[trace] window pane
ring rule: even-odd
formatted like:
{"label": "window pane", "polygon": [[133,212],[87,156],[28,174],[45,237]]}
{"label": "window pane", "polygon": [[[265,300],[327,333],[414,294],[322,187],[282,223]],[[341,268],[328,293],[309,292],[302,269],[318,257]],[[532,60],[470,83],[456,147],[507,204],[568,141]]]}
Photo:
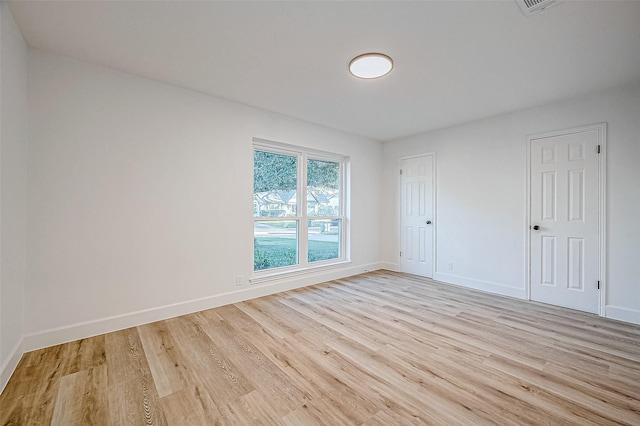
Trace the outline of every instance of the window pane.
{"label": "window pane", "polygon": [[307,212],[308,216],[340,216],[340,163],[328,161],[312,160],[307,160]]}
{"label": "window pane", "polygon": [[341,245],[342,223],[342,219],[328,219],[326,220],[312,220],[308,221],[308,261],[313,262],[331,259],[340,258],[342,250]]}
{"label": "window pane", "polygon": [[254,150],[254,217],[279,217],[294,216],[298,213],[296,207],[297,171],[297,156]]}
{"label": "window pane", "polygon": [[298,220],[291,220],[287,221],[254,221],[254,271],[294,265],[298,263]]}

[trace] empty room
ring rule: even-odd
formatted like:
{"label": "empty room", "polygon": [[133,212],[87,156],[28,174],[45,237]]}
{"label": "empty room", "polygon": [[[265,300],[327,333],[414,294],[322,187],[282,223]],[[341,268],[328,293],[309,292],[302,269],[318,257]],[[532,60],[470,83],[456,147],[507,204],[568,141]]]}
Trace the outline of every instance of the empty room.
{"label": "empty room", "polygon": [[640,425],[640,1],[505,0],[501,1],[2,1],[0,10],[0,425]]}

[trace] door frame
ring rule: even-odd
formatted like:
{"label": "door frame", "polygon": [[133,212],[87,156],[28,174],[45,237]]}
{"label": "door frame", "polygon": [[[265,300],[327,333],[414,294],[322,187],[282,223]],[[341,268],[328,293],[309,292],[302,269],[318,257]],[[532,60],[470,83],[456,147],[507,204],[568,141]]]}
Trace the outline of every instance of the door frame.
{"label": "door frame", "polygon": [[606,178],[607,128],[607,122],[602,122],[595,124],[528,135],[526,145],[526,173],[525,196],[525,290],[528,300],[531,300],[531,234],[530,229],[531,225],[531,145],[534,140],[585,132],[594,130],[598,132],[599,144],[601,148],[598,157],[598,228],[599,276],[600,286],[598,306],[598,315],[605,316],[607,279],[606,244],[606,198]]}
{"label": "door frame", "polygon": [[397,179],[397,198],[396,202],[397,210],[397,222],[396,220],[397,237],[396,262],[398,271],[402,272],[402,260],[399,253],[402,245],[402,231],[401,227],[402,223],[401,210],[402,208],[401,203],[402,177],[400,173],[401,165],[404,160],[430,156],[432,157],[432,201],[433,211],[432,220],[433,224],[432,241],[432,263],[431,278],[432,280],[437,269],[437,255],[436,251],[437,243],[437,196],[436,192],[437,188],[436,172],[437,168],[437,159],[435,151],[399,157],[398,162],[396,173]]}

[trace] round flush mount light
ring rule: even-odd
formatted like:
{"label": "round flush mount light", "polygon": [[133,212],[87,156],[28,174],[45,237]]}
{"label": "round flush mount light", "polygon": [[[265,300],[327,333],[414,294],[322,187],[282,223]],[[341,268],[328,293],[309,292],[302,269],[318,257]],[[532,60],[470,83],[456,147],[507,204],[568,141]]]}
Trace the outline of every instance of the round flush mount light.
{"label": "round flush mount light", "polygon": [[375,79],[387,75],[393,68],[393,61],[389,56],[378,53],[368,53],[366,54],[360,55],[351,60],[349,64],[349,72],[356,77],[364,79]]}

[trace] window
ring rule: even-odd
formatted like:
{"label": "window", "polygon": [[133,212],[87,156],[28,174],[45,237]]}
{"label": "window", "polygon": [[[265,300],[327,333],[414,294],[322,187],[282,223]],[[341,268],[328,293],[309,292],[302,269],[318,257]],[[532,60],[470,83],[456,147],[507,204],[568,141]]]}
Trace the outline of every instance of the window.
{"label": "window", "polygon": [[254,271],[284,272],[342,262],[346,259],[345,246],[346,227],[345,210],[345,173],[346,157],[273,143],[255,142],[254,147],[254,182],[253,205],[254,229]]}

